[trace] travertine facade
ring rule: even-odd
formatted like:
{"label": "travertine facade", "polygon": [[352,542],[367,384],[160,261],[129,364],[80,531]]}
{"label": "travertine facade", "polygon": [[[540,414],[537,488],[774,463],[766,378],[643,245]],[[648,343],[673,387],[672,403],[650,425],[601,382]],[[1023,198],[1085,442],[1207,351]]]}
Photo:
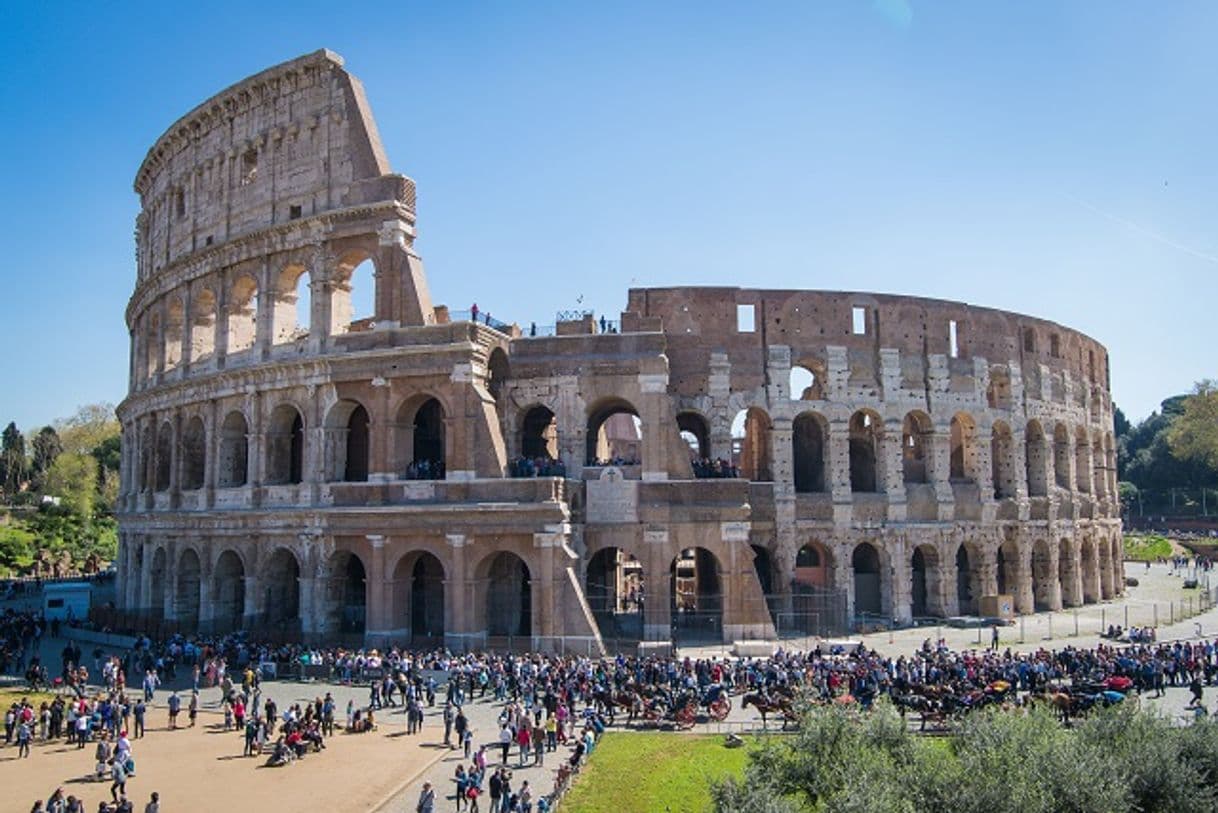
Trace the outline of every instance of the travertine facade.
{"label": "travertine facade", "polygon": [[[698,288],[630,290],[626,309],[611,327],[589,317],[559,323],[552,337],[455,318],[431,303],[415,243],[414,182],[390,171],[361,87],[333,53],[317,52],[265,71],[224,91],[175,123],[150,150],[134,183],[143,207],[137,222],[138,281],[126,314],[132,340],[129,396],[119,409],[124,431],[120,524],[120,605],[206,629],[254,627],[318,638],[353,632],[375,641],[444,641],[461,648],[510,634],[532,647],[598,649],[609,634],[667,641],[676,611],[724,640],[761,637],[798,625],[807,595],[841,596],[846,617],[881,616],[896,621],[974,611],[979,597],[1010,592],[1020,613],[1099,600],[1123,591],[1107,354],[1096,341],[1043,320],[950,302],[857,293]],[[375,269],[372,314],[353,321],[353,270],[369,260]],[[740,477],[695,478],[694,456],[735,461]],[[557,459],[546,476],[514,477],[519,456]],[[596,465],[612,449],[619,465]]]}

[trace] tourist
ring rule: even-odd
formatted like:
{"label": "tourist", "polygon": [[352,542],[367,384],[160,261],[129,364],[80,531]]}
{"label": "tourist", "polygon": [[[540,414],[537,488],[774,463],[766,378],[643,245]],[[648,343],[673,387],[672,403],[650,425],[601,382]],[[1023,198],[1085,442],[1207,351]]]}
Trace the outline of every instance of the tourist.
{"label": "tourist", "polygon": [[423,786],[416,808],[416,813],[434,813],[435,797],[434,791],[430,782],[424,782]]}
{"label": "tourist", "polygon": [[169,729],[174,731],[177,727],[177,716],[180,711],[181,700],[175,688],[168,700],[168,713]]}
{"label": "tourist", "polygon": [[152,792],[151,795],[150,800],[145,807],[144,813],[160,813],[159,802],[159,792]]}

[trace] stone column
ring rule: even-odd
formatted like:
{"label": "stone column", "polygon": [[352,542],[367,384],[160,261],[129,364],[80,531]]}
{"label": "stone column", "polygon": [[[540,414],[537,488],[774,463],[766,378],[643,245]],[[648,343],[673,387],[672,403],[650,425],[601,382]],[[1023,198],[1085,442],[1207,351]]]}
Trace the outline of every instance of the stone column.
{"label": "stone column", "polygon": [[785,418],[773,418],[770,435],[771,448],[770,453],[770,458],[772,462],[772,475],[775,493],[793,493],[794,487],[793,433],[792,420]]}
{"label": "stone column", "polygon": [[[826,483],[830,490],[835,524],[847,523],[852,519],[853,509],[853,499],[850,479],[849,426],[847,420],[830,420],[827,441],[829,467],[825,474]],[[850,596],[850,607],[853,608],[853,592]]]}
{"label": "stone column", "polygon": [[447,605],[445,613],[445,646],[454,651],[463,652],[484,646],[487,635],[484,619],[475,620],[473,609],[475,585],[468,570],[467,556],[468,538],[463,534],[446,534],[446,543],[451,552],[449,566],[446,571],[444,596]]}
{"label": "stone column", "polygon": [[259,616],[265,613],[265,609],[260,609],[260,599],[259,594],[260,584],[256,575],[244,575],[243,580],[244,588],[243,593],[242,626],[247,627],[252,626],[258,623]]}
{"label": "stone column", "polygon": [[171,508],[177,509],[180,505],[181,489],[181,476],[182,457],[181,453],[182,437],[182,419],[181,408],[173,409],[171,417],[171,437],[169,499]]}
{"label": "stone column", "polygon": [[928,474],[933,486],[939,513],[939,519],[945,521],[954,519],[954,494],[950,481],[951,459],[951,441],[950,426],[936,425],[931,433],[926,436],[929,447],[925,456],[930,469]]}
{"label": "stone column", "polygon": [[644,640],[656,642],[671,641],[672,633],[672,623],[671,606],[672,600],[669,568],[675,553],[669,543],[669,533],[666,529],[643,532],[644,548],[643,554],[644,574],[646,591],[644,609]]}
{"label": "stone column", "polygon": [[365,573],[366,583],[366,639],[372,644],[385,645],[391,636],[388,622],[391,614],[386,607],[385,536],[377,534],[365,535],[370,549],[369,562]]}
{"label": "stone column", "polygon": [[[876,543],[877,549],[882,550],[887,546],[888,560],[886,569],[882,564],[881,590],[888,595],[891,614],[896,625],[909,625],[912,621],[912,586],[911,553],[905,539],[890,539],[886,545],[882,542]],[[884,585],[885,580],[889,583]]]}
{"label": "stone column", "polygon": [[220,274],[216,284],[215,309],[215,346],[214,353],[216,369],[219,370],[225,367],[228,348],[229,292],[230,281],[225,274]]}
{"label": "stone column", "polygon": [[902,442],[903,436],[903,419],[885,421],[883,434],[880,443],[877,477],[887,497],[887,517],[890,522],[905,522],[907,505],[904,481],[904,471]]}
{"label": "stone column", "polygon": [[638,406],[642,423],[642,479],[646,481],[663,481],[669,479],[669,444],[667,440],[671,432],[675,431],[675,425],[670,422],[670,402],[667,393],[668,373],[640,373],[638,377],[642,402]]}
{"label": "stone column", "polygon": [[978,585],[980,592],[975,598],[979,600],[981,596],[998,595],[997,562],[997,547],[988,544],[979,548],[980,560],[977,566]]}
{"label": "stone column", "polygon": [[188,377],[193,359],[194,314],[193,297],[193,286],[187,285],[182,296],[183,308],[183,322],[181,330],[182,340],[180,366],[183,378]]}
{"label": "stone column", "polygon": [[937,546],[939,553],[939,561],[938,565],[942,612],[946,617],[958,616],[962,611],[959,602],[959,597],[957,588],[959,577],[956,555],[957,546],[951,544],[945,545],[941,544]]}
{"label": "stone column", "polygon": [[258,277],[259,288],[255,318],[255,356],[263,360],[270,359],[274,338],[274,310],[279,294],[269,261],[264,258]]}

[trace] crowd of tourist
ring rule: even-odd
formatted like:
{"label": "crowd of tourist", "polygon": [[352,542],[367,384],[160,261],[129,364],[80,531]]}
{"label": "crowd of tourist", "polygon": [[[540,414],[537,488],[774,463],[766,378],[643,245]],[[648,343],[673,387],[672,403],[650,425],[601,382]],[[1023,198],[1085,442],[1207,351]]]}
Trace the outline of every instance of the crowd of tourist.
{"label": "crowd of tourist", "polygon": [[720,478],[737,478],[739,474],[739,469],[729,461],[721,458],[712,460],[707,458],[693,458],[691,462],[695,478],[703,479]]}
{"label": "crowd of tourist", "polygon": [[424,459],[411,461],[404,474],[404,480],[445,480],[445,464],[443,460],[435,460]]}
{"label": "crowd of tourist", "polygon": [[511,476],[515,478],[540,477],[565,477],[567,472],[565,464],[560,460],[540,456],[533,458],[522,456],[512,461],[509,468]]}

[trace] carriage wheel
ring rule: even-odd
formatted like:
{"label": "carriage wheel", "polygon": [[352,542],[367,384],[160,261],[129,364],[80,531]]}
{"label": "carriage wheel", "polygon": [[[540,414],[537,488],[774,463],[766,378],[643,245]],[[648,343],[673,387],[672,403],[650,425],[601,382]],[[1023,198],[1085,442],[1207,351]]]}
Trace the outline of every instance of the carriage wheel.
{"label": "carriage wheel", "polygon": [[732,706],[730,698],[722,696],[711,704],[710,709],[712,715],[716,721],[722,721],[726,719],[730,713]]}

